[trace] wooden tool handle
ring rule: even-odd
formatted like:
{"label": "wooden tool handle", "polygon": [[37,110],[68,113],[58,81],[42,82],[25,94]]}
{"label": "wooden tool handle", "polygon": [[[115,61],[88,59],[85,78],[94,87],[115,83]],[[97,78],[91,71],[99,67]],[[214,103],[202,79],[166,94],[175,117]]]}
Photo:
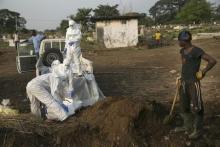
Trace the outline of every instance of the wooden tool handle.
{"label": "wooden tool handle", "polygon": [[172,105],[169,115],[172,115],[176,101],[179,94],[180,82],[180,80],[178,80],[176,88],[176,91],[174,99]]}

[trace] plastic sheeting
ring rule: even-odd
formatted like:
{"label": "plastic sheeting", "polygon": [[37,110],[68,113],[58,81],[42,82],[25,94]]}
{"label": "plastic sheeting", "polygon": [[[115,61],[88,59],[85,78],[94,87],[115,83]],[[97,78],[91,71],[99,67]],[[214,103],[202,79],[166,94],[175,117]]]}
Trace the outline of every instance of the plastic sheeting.
{"label": "plastic sheeting", "polygon": [[87,106],[92,105],[99,100],[104,98],[104,96],[100,89],[99,88],[97,84],[93,75],[94,74],[84,74],[84,76],[82,77],[75,77],[73,78],[73,82],[74,94],[72,98],[76,100],[78,100],[82,101],[82,106]]}
{"label": "plastic sheeting", "polygon": [[67,69],[65,69],[65,65],[63,64],[58,64],[54,66],[52,66],[52,77],[54,78],[52,81],[51,88],[51,92],[54,97],[56,97],[56,93],[57,93],[63,97],[61,98],[71,98],[75,100],[79,100],[82,101],[82,106],[85,106],[92,105],[99,100],[104,98],[104,96],[102,92],[99,88],[96,82],[95,78],[93,74],[92,62],[84,58],[81,59],[82,64],[83,74],[82,76],[76,76],[78,75],[74,73],[74,64],[72,64],[71,69],[73,70]]}
{"label": "plastic sheeting", "polygon": [[27,86],[26,89],[28,97],[31,103],[31,112],[37,116],[41,117],[41,109],[40,107],[41,103],[45,105],[47,110],[46,118],[61,121],[65,120],[68,116],[73,115],[78,108],[92,105],[105,97],[102,92],[99,88],[95,80],[93,73],[93,69],[92,62],[82,57],[80,45],[81,33],[80,29],[76,23],[67,29],[66,38],[67,55],[66,55],[63,63],[61,63],[57,60],[52,63],[51,68],[42,65],[42,58],[39,59],[36,65],[36,73],[37,77],[30,81]]}
{"label": "plastic sheeting", "polygon": [[[68,68],[63,64],[59,63],[59,61],[54,61],[50,68],[43,66],[39,66],[38,70],[42,73],[47,73],[38,76],[28,83],[27,88],[27,93],[31,103],[31,112],[37,116],[41,117],[40,103],[46,104],[47,112],[47,118],[50,119],[62,121],[66,119],[69,116],[74,114],[76,109],[78,109],[82,106],[85,107],[91,105],[104,98],[104,96],[102,92],[99,88],[95,80],[93,73],[93,69],[92,62],[82,57],[81,56],[80,61],[81,68],[83,72],[83,75],[79,77],[75,70],[76,70],[74,62],[73,64],[72,62]],[[68,103],[64,103],[66,98],[71,98],[73,101],[71,105],[68,105],[68,110],[70,111],[65,111],[62,104],[66,105]]]}
{"label": "plastic sheeting", "polygon": [[[81,107],[82,106],[84,107],[92,105],[98,101],[104,98],[104,96],[102,92],[99,88],[95,80],[95,78],[93,74],[89,73],[85,73],[82,77],[74,76],[73,77],[72,82],[72,86],[74,90],[72,97],[71,98],[68,94],[69,90],[69,83],[67,79],[68,78],[61,77],[63,78],[58,77],[53,73],[49,73],[37,77],[28,83],[27,88],[27,93],[31,103],[31,112],[37,116],[41,117],[40,104],[41,103],[45,104],[47,109],[47,118],[62,121],[66,119],[69,116],[75,113],[75,110]],[[70,98],[74,101],[72,107],[69,107],[69,111],[71,109],[72,113],[68,113],[61,105],[65,100],[66,98]],[[76,103],[80,103],[80,106],[75,106]]]}

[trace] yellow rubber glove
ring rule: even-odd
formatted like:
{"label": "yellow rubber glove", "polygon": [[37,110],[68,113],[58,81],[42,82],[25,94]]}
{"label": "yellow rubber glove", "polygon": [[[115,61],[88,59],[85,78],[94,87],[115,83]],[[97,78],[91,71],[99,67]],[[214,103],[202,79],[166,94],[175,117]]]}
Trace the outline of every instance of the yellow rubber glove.
{"label": "yellow rubber glove", "polygon": [[202,80],[204,76],[203,77],[203,72],[201,70],[196,73],[196,77],[198,80]]}

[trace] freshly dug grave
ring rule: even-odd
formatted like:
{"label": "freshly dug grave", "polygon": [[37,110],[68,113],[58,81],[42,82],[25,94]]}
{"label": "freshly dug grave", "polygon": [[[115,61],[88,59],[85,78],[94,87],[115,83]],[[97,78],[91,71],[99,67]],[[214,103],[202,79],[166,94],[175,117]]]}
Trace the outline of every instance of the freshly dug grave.
{"label": "freshly dug grave", "polygon": [[94,147],[113,146],[130,147],[154,146],[152,147],[161,146],[159,147],[166,146],[183,147],[187,144],[191,146],[200,145],[211,145],[215,146],[215,142],[208,142],[208,140],[201,139],[201,141],[192,142],[187,139],[186,135],[182,134],[174,134],[170,133],[171,126],[164,126],[162,123],[163,118],[167,113],[166,109],[159,103],[140,100],[136,100],[125,98],[107,98],[104,100],[99,102],[93,106],[79,110],[76,115],[63,122],[54,122],[50,123],[40,120],[29,114],[22,114],[18,116],[1,116],[0,129],[0,146],[7,147],[76,147],[80,146],[85,147]]}
{"label": "freshly dug grave", "polygon": [[[34,146],[38,147],[55,146],[67,147],[68,146],[92,146],[96,147],[111,146],[147,146],[152,140],[151,136],[152,134],[156,135],[155,132],[160,132],[161,127],[158,127],[161,125],[160,116],[154,108],[158,104],[143,102],[125,98],[107,98],[91,107],[79,110],[76,115],[61,123],[48,123],[37,119],[29,114],[24,114],[12,117],[6,116],[1,116],[0,131],[0,146],[8,147],[15,146],[29,147]],[[162,112],[164,111],[157,109]]]}

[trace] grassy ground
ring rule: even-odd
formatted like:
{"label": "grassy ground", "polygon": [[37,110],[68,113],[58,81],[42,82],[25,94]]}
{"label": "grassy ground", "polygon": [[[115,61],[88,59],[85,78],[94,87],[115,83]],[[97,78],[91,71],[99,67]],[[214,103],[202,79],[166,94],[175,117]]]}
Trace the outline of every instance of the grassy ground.
{"label": "grassy ground", "polygon": [[9,47],[9,46],[8,42],[4,42],[3,40],[0,40],[0,49],[10,48]]}

